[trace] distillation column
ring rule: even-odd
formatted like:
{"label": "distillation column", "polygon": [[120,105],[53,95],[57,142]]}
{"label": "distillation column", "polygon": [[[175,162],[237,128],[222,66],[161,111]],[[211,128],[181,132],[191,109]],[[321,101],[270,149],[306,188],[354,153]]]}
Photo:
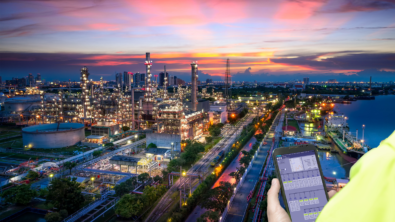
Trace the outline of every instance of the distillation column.
{"label": "distillation column", "polygon": [[198,76],[197,72],[198,68],[197,62],[192,62],[191,64],[192,74],[191,85],[192,83],[191,94],[191,103],[192,109],[193,111],[197,111],[197,80]]}

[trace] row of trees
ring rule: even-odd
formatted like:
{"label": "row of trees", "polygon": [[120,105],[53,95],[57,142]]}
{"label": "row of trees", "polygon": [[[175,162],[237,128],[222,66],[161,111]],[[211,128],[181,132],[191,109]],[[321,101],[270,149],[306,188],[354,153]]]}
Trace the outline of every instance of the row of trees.
{"label": "row of trees", "polygon": [[216,137],[220,135],[221,133],[221,128],[225,125],[222,123],[217,123],[219,124],[214,124],[210,126],[208,130],[210,134],[212,137]]}
{"label": "row of trees", "polygon": [[200,158],[199,153],[200,153],[205,151],[204,146],[202,143],[194,141],[188,140],[186,142],[186,147],[185,145],[184,151],[181,155],[180,158],[174,159],[173,159],[169,162],[167,166],[167,170],[164,173],[164,175],[171,172],[176,171],[178,172],[181,166],[183,167],[187,167],[192,166],[190,165],[194,163]]}
{"label": "row of trees", "polygon": [[[219,176],[221,175],[222,171],[217,174],[210,174],[195,190],[192,194],[187,200],[187,204],[180,208],[178,207],[173,210],[171,214],[172,216],[168,219],[175,222],[180,221],[184,221],[191,211],[200,203],[203,207],[212,209],[203,214],[199,221],[204,221],[208,220],[215,221],[219,219],[220,215],[226,206],[227,201],[229,200],[233,193],[231,193],[233,189],[228,190],[232,185],[229,183],[225,184],[223,183],[217,188],[213,192],[211,188],[214,184]],[[254,134],[257,128],[255,126],[255,119],[254,122],[250,124],[245,128],[243,130],[240,136],[237,141],[232,147],[231,151],[227,153],[221,164],[223,167],[220,169],[223,170],[233,161],[233,159],[237,156],[239,151],[251,138]],[[228,192],[225,195],[224,192]]]}
{"label": "row of trees", "polygon": [[128,193],[123,195],[119,202],[117,204],[115,210],[116,214],[123,218],[131,218],[136,219],[152,206],[155,201],[159,198],[165,193],[166,193],[167,189],[164,185],[159,185],[155,187],[153,186],[146,186],[143,191],[142,195]]}
{"label": "row of trees", "polygon": [[[79,183],[74,180],[76,179],[64,178],[53,178],[51,182],[51,186],[47,189],[42,189],[38,191],[31,189],[30,185],[24,184],[10,188],[4,191],[1,195],[5,203],[20,205],[27,205],[31,202],[33,198],[38,197],[45,198],[47,205],[58,210],[58,212],[49,213],[46,217],[47,221],[52,222],[59,221],[67,217],[68,213],[73,213],[81,208],[85,203],[85,197],[81,194],[82,188]],[[34,175],[34,173],[30,173],[27,175]]]}

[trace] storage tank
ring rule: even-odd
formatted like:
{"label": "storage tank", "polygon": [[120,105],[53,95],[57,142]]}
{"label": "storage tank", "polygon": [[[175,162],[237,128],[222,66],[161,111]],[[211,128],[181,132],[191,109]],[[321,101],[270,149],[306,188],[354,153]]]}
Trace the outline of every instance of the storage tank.
{"label": "storage tank", "polygon": [[18,96],[10,98],[7,98],[4,103],[4,109],[6,113],[10,113],[15,112],[25,114],[23,113],[28,113],[28,112],[32,107],[36,105],[40,105],[41,103],[40,95],[34,95],[30,96]]}
{"label": "storage tank", "polygon": [[23,143],[24,147],[26,146],[30,148],[61,148],[74,145],[85,139],[85,132],[84,125],[79,123],[54,123],[52,124],[48,124],[38,125],[27,127],[22,129]]}

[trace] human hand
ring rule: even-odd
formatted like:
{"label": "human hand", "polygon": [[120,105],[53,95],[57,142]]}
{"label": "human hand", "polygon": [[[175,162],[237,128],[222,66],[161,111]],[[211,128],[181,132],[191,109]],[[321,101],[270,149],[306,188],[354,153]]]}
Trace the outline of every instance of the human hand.
{"label": "human hand", "polygon": [[[278,195],[280,190],[280,184],[278,179],[274,178],[272,181],[271,187],[269,191],[268,190],[267,201],[268,205],[267,206],[267,211],[268,221],[271,222],[291,222],[291,218],[290,220],[288,213],[280,206]],[[329,198],[333,197],[336,193],[336,191],[331,190],[333,191],[328,192],[328,194]]]}

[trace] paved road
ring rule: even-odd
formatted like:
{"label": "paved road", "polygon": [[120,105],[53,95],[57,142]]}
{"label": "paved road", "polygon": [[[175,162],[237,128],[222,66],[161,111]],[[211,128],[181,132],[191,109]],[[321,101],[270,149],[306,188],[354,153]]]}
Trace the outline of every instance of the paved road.
{"label": "paved road", "polygon": [[[240,150],[239,155],[235,158],[225,170],[224,172],[214,185],[213,188],[217,187],[221,181],[225,181],[229,182],[233,184],[236,182],[234,178],[228,175],[232,172],[235,172],[237,167],[241,166],[240,165],[238,160],[239,160],[240,155],[242,155]],[[196,222],[199,217],[205,212],[208,211],[204,208],[199,207],[201,206],[197,206],[187,219],[186,222]],[[242,150],[248,151],[251,150],[256,141],[256,137],[252,137],[249,141],[243,148]]]}
{"label": "paved road", "polygon": [[238,190],[232,202],[225,220],[227,222],[239,222],[243,221],[247,208],[248,204],[247,197],[251,191],[254,187],[259,178],[260,171],[261,171],[265,160],[272,145],[272,140],[273,136],[279,133],[275,130],[279,124],[282,126],[282,122],[279,123],[277,119],[276,119],[271,127],[269,132],[267,133],[267,137],[265,141],[267,144],[262,146],[262,147],[258,153],[258,156],[253,161],[251,170],[248,173],[244,182]]}
{"label": "paved road", "polygon": [[272,143],[272,136],[269,134],[267,138],[267,145],[262,146],[262,147],[258,153],[257,158],[254,159],[252,163],[253,164],[251,169],[248,173],[244,182],[238,190],[233,200],[225,221],[230,222],[239,222],[243,220],[246,209],[248,205],[247,198],[250,192],[254,187],[256,183],[259,179],[259,175],[267,155]]}
{"label": "paved road", "polygon": [[[220,150],[224,150],[231,146],[239,134],[242,130],[244,126],[251,122],[254,116],[252,115],[248,115],[239,122],[236,127],[230,127],[231,131],[229,132],[225,132],[224,138],[198,161],[193,167],[188,170],[187,174],[207,172],[211,162],[213,158],[217,155]],[[175,192],[177,192],[177,188],[182,185],[180,181],[181,180],[177,180],[172,187],[168,190],[155,207],[150,214],[145,220],[147,222],[152,222],[156,221],[164,214],[165,214],[173,202],[172,195]],[[185,183],[189,184],[189,180],[183,180],[183,184]]]}

